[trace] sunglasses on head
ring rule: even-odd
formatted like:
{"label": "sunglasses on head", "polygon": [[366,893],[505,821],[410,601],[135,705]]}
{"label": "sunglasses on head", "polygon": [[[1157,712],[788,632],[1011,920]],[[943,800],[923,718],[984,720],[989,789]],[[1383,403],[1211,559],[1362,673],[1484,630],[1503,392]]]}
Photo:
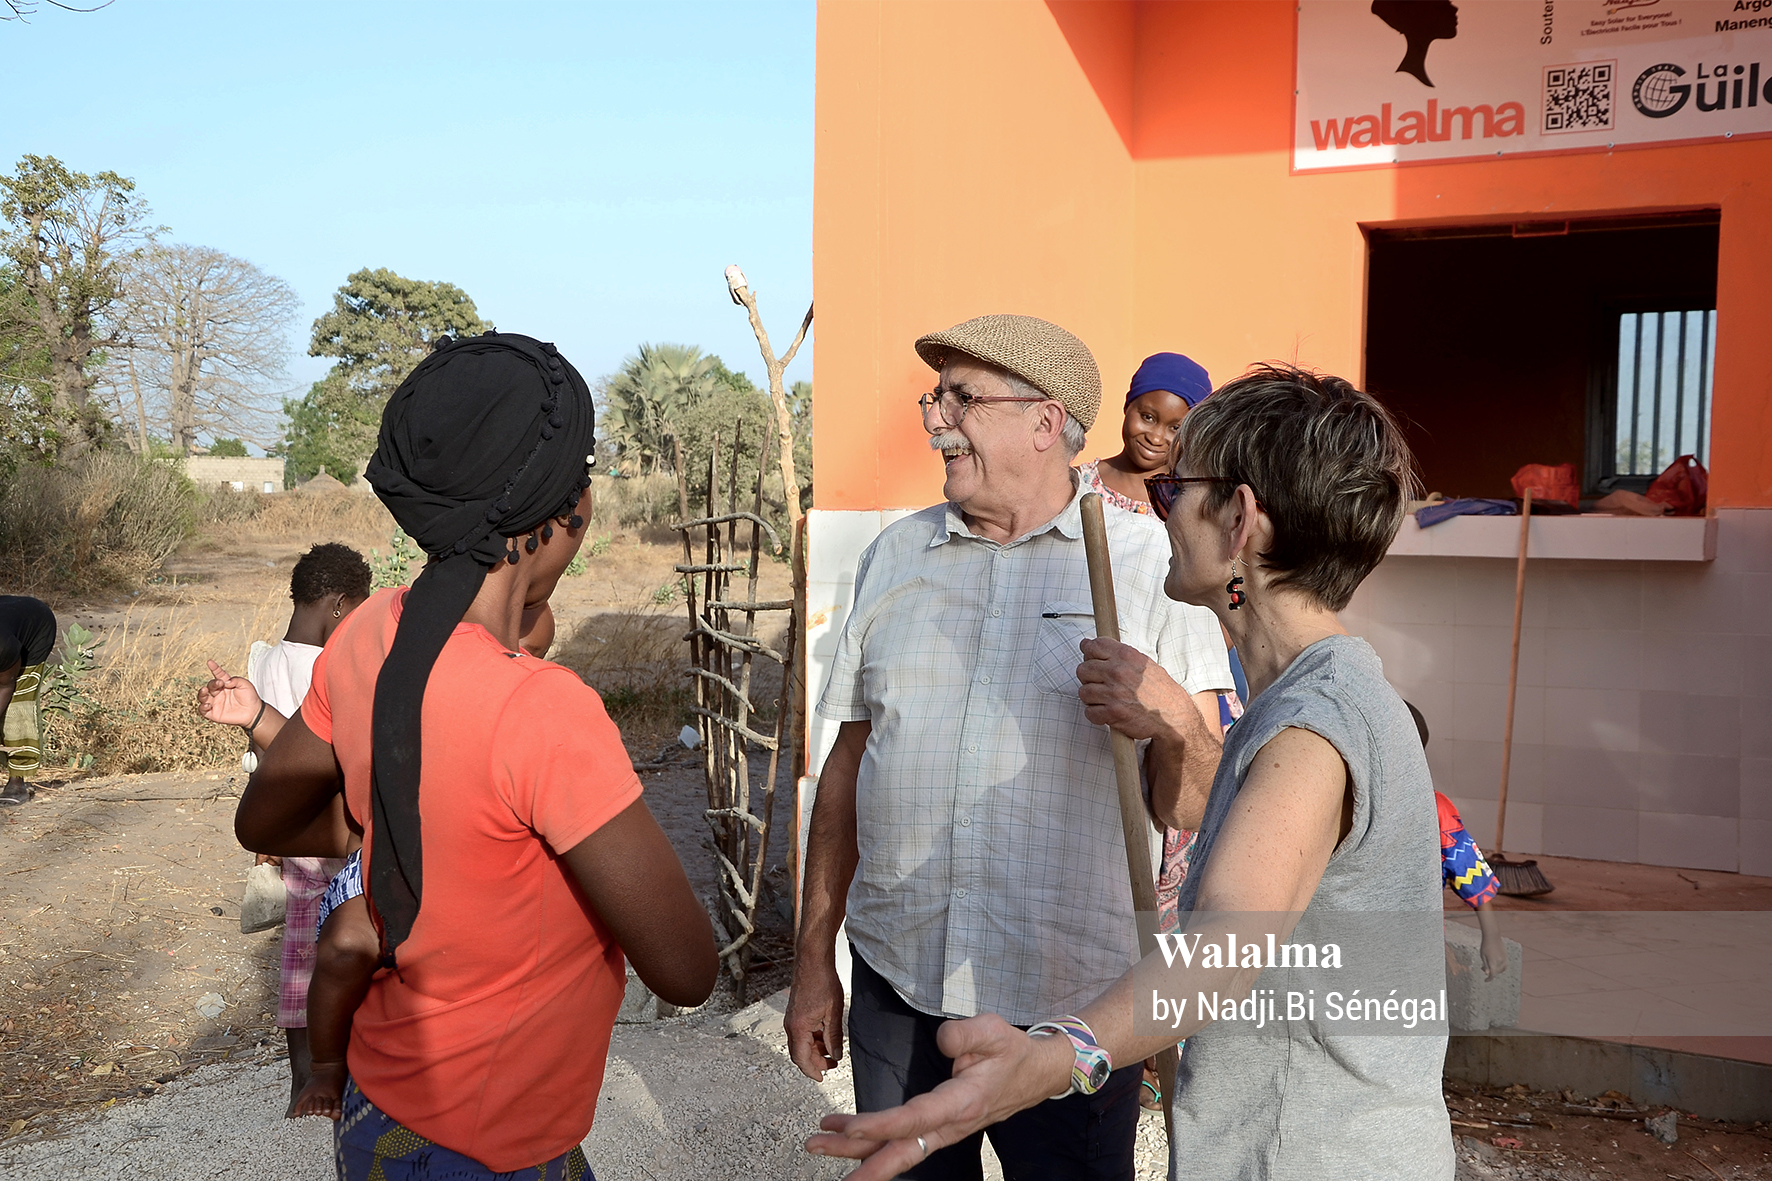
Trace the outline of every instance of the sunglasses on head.
{"label": "sunglasses on head", "polygon": [[1161,475],[1145,479],[1145,484],[1155,516],[1161,521],[1166,521],[1176,502],[1187,485],[1226,482],[1235,482],[1231,478],[1211,476],[1203,477],[1180,477],[1172,475]]}

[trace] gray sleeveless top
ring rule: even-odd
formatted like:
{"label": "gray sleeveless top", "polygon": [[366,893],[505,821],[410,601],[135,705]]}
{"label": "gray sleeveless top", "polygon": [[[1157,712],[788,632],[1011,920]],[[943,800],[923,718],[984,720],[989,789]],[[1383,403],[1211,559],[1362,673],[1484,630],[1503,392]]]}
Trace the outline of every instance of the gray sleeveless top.
{"label": "gray sleeveless top", "polygon": [[[1207,1026],[1187,1041],[1177,1083],[1170,1177],[1225,1181],[1233,1179],[1451,1181],[1456,1164],[1441,1084],[1446,1045],[1445,1036],[1240,1036]],[[1180,907],[1191,911],[1213,846],[1254,756],[1286,727],[1305,728],[1332,743],[1348,765],[1354,793],[1352,829],[1333,854],[1306,912],[1442,910],[1437,813],[1425,755],[1407,708],[1385,679],[1377,654],[1363,640],[1337,635],[1308,647],[1230,728],[1197,841],[1192,872],[1181,889]]]}

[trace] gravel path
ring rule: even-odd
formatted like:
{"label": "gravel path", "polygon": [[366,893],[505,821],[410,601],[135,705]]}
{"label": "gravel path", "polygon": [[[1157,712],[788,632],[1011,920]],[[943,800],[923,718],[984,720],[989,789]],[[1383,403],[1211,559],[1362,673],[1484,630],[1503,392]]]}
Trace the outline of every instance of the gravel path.
{"label": "gravel path", "polygon": [[[825,1181],[845,1174],[844,1162],[809,1157],[800,1147],[824,1113],[850,1107],[851,1091],[847,1063],[813,1084],[788,1062],[779,1023],[783,995],[777,994],[735,1015],[706,1012],[651,1024],[616,1026],[594,1130],[583,1146],[599,1181],[704,1181],[709,1177]],[[54,1138],[0,1147],[0,1177],[48,1181],[115,1177],[200,1179],[250,1177],[257,1181],[322,1181],[333,1176],[330,1123],[281,1118],[287,1091],[286,1065],[227,1064],[207,1067],[169,1085],[153,1098],[119,1103],[87,1122],[63,1128]],[[1140,1181],[1162,1179],[1160,1123],[1147,1117],[1140,1128]],[[1001,1178],[994,1161],[987,1160],[987,1178]]]}

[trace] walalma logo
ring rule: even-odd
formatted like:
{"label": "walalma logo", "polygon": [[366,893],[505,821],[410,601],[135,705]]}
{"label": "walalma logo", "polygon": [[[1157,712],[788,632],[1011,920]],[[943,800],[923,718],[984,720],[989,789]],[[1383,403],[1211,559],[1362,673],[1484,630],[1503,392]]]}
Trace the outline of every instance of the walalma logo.
{"label": "walalma logo", "polygon": [[1479,123],[1483,139],[1525,135],[1525,112],[1522,103],[1512,101],[1493,106],[1486,104],[1439,109],[1437,99],[1429,99],[1425,111],[1413,110],[1403,112],[1392,126],[1392,103],[1384,103],[1380,115],[1367,114],[1323,121],[1311,120],[1311,128],[1316,150],[1446,141],[1451,139],[1456,124],[1463,140],[1470,140]]}

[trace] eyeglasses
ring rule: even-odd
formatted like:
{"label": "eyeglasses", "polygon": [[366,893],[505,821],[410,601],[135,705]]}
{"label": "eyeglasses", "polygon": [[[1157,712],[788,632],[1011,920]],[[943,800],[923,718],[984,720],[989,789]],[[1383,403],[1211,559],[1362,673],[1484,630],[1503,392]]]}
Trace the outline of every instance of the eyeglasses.
{"label": "eyeglasses", "polygon": [[950,428],[958,427],[971,405],[983,403],[1036,403],[1053,400],[1041,397],[1009,396],[979,396],[967,394],[953,389],[939,389],[921,396],[917,402],[924,417],[932,406],[936,408],[943,423]]}
{"label": "eyeglasses", "polygon": [[1232,478],[1215,476],[1201,477],[1179,477],[1171,475],[1161,475],[1145,479],[1145,484],[1155,516],[1161,521],[1166,521],[1175,503],[1187,485],[1198,483],[1236,483]]}

